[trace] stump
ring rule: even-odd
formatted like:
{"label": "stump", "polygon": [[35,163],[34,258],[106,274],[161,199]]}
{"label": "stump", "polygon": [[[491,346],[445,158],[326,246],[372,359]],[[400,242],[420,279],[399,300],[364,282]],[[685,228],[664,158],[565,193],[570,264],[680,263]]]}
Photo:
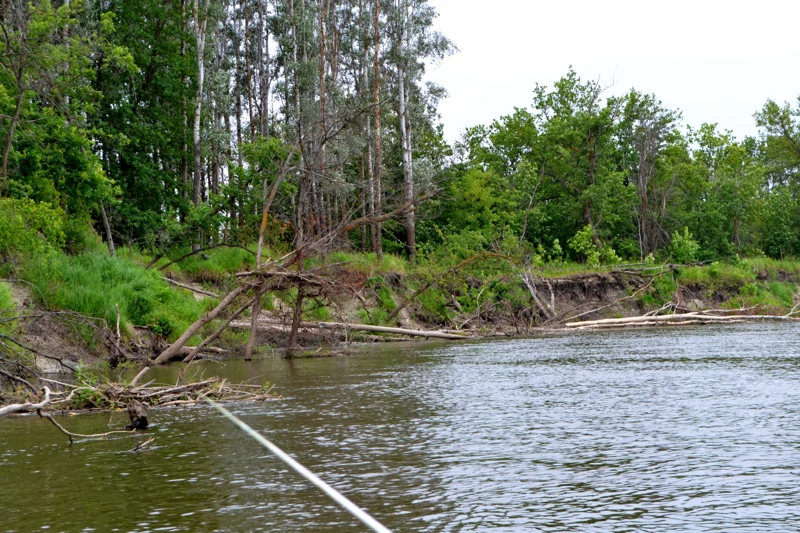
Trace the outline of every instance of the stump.
{"label": "stump", "polygon": [[136,400],[132,400],[128,405],[127,409],[131,421],[130,425],[126,426],[126,429],[131,430],[138,429],[142,430],[147,429],[148,425],[147,417],[149,413],[148,406]]}

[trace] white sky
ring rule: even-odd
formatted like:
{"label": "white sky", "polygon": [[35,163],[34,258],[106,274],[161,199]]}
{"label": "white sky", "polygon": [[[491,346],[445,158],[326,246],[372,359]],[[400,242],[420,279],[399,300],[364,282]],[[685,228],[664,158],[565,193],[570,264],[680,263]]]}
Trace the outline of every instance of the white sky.
{"label": "white sky", "polygon": [[518,107],[530,107],[535,82],[549,86],[566,73],[570,64],[583,80],[598,79],[605,85],[614,84],[607,93],[620,95],[633,87],[640,91],[654,94],[669,108],[682,110],[684,123],[697,128],[703,122],[717,122],[722,129],[731,129],[738,138],[757,133],[752,115],[769,99],[795,103],[800,90],[800,3],[796,0],[765,0],[746,2],[707,0],[675,0],[668,2],[640,0],[429,0],[439,13],[435,26],[458,46],[459,52],[447,58],[438,66],[429,65],[426,78],[445,87],[450,96],[439,104],[447,140],[457,140],[467,127],[488,123]]}

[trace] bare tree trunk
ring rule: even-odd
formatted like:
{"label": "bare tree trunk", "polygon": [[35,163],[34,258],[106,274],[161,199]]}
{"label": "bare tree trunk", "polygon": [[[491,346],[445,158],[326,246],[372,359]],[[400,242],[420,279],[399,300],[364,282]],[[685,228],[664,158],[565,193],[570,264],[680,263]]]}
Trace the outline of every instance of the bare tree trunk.
{"label": "bare tree trunk", "polygon": [[[376,210],[375,181],[375,169],[373,151],[371,124],[371,118],[368,114],[365,118],[365,131],[367,143],[367,194],[368,211],[370,218],[374,218]],[[373,252],[376,252],[375,244],[379,239],[376,224],[370,224],[370,245]],[[368,76],[369,72],[368,63],[368,51],[365,47],[364,87],[367,92],[369,85],[369,80]]]}
{"label": "bare tree trunk", "polygon": [[[374,106],[375,128],[375,171],[374,175],[375,195],[375,209],[379,214],[382,209],[381,175],[382,165],[381,124],[380,89],[380,50],[381,46],[380,21],[380,0],[375,0],[374,22],[375,42],[374,69]],[[382,225],[379,221],[375,226],[376,241],[372,244],[378,259],[382,258]]]}
{"label": "bare tree trunk", "polygon": [[226,295],[216,308],[206,315],[202,317],[193,324],[169,347],[165,350],[155,359],[155,363],[159,364],[163,364],[168,362],[179,353],[181,349],[191,337],[205,325],[216,318],[241,294],[247,289],[247,286],[241,285]]}
{"label": "bare tree trunk", "polygon": [[[203,4],[201,13],[200,0],[194,0],[193,13],[196,34],[197,60],[198,75],[193,132],[193,155],[194,161],[193,202],[196,207],[201,203],[201,190],[203,183],[200,142],[200,132],[204,77],[204,54],[207,18],[208,6],[208,0]],[[199,234],[198,240],[193,244],[193,248],[200,249]]]}
{"label": "bare tree trunk", "polygon": [[[360,213],[362,218],[366,218],[367,214],[366,190],[365,177],[365,165],[364,156],[362,155],[360,159]],[[368,237],[367,232],[367,226],[364,225],[360,227],[361,233],[361,251],[365,254],[367,251],[367,241]]]}
{"label": "bare tree trunk", "polygon": [[251,308],[251,326],[247,345],[245,351],[245,360],[249,361],[252,360],[252,355],[257,335],[258,327],[258,319],[262,306],[262,300],[265,290],[263,286],[258,288],[256,296]]}
{"label": "bare tree trunk", "polygon": [[115,249],[113,239],[109,222],[105,211],[103,202],[101,201],[99,205],[100,207],[101,216],[104,227],[106,233],[107,241],[109,249],[110,256],[115,257]]}
{"label": "bare tree trunk", "polygon": [[[188,128],[188,104],[185,92],[185,88],[187,85],[187,78],[184,71],[181,76],[182,110],[183,125],[181,155],[180,172],[180,176],[183,189],[182,196],[184,199],[188,199],[189,178],[188,177],[189,161],[187,136]],[[180,55],[183,59],[186,54],[186,42],[184,35],[186,28],[186,17],[185,13],[186,7],[186,0],[181,0],[181,36]]]}
{"label": "bare tree trunk", "polygon": [[244,45],[246,76],[248,100],[249,127],[250,129],[250,140],[253,141],[255,137],[255,127],[253,117],[253,106],[252,85],[251,70],[249,58],[250,57],[249,50],[250,46],[249,37],[249,26],[248,3],[249,0],[244,0],[243,4],[243,8],[245,32],[244,36],[245,38]]}
{"label": "bare tree trunk", "polygon": [[[16,124],[19,119],[24,93],[23,88],[19,83],[17,88],[18,92],[14,113],[11,119],[6,137],[6,142],[4,148],[2,163],[2,168],[0,168],[0,192],[5,191],[7,177],[9,156]],[[22,73],[20,68],[19,71],[19,79],[21,79]]]}
{"label": "bare tree trunk", "polygon": [[260,51],[263,43],[263,52],[260,63],[260,91],[261,95],[260,116],[260,132],[264,137],[269,136],[269,100],[270,82],[269,63],[270,59],[269,48],[269,35],[264,6],[265,0],[258,0],[259,24],[259,49]]}
{"label": "bare tree trunk", "polygon": [[[414,191],[412,157],[410,123],[408,117],[408,102],[405,85],[406,81],[405,57],[401,57],[398,72],[399,117],[404,180],[404,201],[413,202],[414,196]],[[407,238],[407,250],[409,259],[413,261],[416,256],[415,223],[415,212],[413,207],[406,213],[405,222]],[[407,15],[407,0],[402,0],[402,12],[401,29],[399,39],[399,44],[402,53],[405,38],[405,27]]]}
{"label": "bare tree trunk", "polygon": [[301,322],[303,309],[303,303],[305,295],[305,288],[302,284],[298,286],[297,298],[294,309],[293,318],[290,334],[286,350],[286,358],[291,358],[296,348],[298,330]]}
{"label": "bare tree trunk", "polygon": [[[327,160],[326,155],[326,137],[327,133],[326,118],[326,52],[327,46],[326,21],[329,4],[326,0],[320,0],[319,13],[319,31],[320,39],[319,62],[320,105],[319,152],[319,161],[318,168],[320,176],[326,173]],[[319,227],[320,233],[325,231],[327,224],[323,186],[324,188],[325,180],[318,180],[318,189],[317,209],[319,220]]]}

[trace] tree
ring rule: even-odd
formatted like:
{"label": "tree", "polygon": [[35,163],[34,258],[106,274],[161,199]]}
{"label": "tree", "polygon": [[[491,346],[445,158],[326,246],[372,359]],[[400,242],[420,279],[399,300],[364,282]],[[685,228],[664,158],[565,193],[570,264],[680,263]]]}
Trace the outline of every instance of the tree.
{"label": "tree", "polygon": [[636,217],[640,260],[666,245],[669,240],[666,225],[669,207],[676,193],[677,174],[662,161],[670,144],[679,140],[677,125],[680,114],[667,109],[652,95],[645,95],[634,90],[622,99],[623,109],[617,136],[621,158],[620,164],[626,175],[625,180],[634,186],[638,196],[634,212]]}

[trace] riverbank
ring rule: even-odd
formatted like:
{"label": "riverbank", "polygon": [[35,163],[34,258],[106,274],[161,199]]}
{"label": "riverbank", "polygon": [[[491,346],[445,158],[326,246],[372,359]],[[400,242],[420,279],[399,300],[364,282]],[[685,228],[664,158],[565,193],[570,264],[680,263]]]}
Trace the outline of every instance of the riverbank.
{"label": "riverbank", "polygon": [[[253,269],[247,250],[214,250],[184,263],[163,260],[167,268],[146,268],[153,258],[126,252],[113,258],[98,254],[56,258],[62,268],[46,283],[35,276],[0,283],[0,335],[7,353],[3,352],[1,404],[41,402],[37,382],[42,376],[70,382],[53,386],[58,409],[111,408],[125,407],[135,382],[102,383],[112,367],[118,376],[151,366],[161,354],[185,341],[172,360],[247,358],[247,344],[252,346],[250,357],[313,358],[347,355],[370,345],[439,338],[446,342],[480,338],[525,336],[548,332],[732,323],[757,320],[794,320],[799,306],[800,262],[753,259],[698,265],[620,265],[604,269],[565,264],[554,264],[522,269],[502,257],[488,256],[457,264],[458,268],[438,269],[389,256],[380,261],[369,255],[336,254],[304,264],[307,273],[326,271],[325,291],[305,296],[299,321],[293,322],[297,309],[297,288],[285,287],[264,291],[257,320],[252,320],[253,298],[244,290],[230,301],[230,309],[209,320],[187,338],[185,328],[214,314],[241,282],[242,273]],[[145,391],[152,405],[193,403],[223,382],[197,385],[187,380],[163,391]],[[249,395],[267,397],[269,393],[257,386]],[[71,276],[90,281],[80,284],[63,282]],[[237,398],[234,388],[215,396]],[[102,292],[91,279],[107,280]],[[189,310],[184,315],[172,313],[173,309]]]}
{"label": "riverbank", "polygon": [[[306,294],[297,328],[297,356],[329,353],[327,347],[363,342],[389,342],[411,338],[402,331],[419,332],[419,339],[437,335],[454,338],[525,335],[544,328],[557,328],[571,322],[695,312],[724,315],[788,315],[797,306],[800,262],[758,258],[698,265],[620,265],[597,269],[575,264],[547,264],[537,267],[521,267],[504,257],[487,253],[443,267],[423,262],[412,264],[389,254],[378,260],[373,255],[337,253],[305,262],[305,270],[322,269],[328,285],[317,294]],[[244,247],[218,247],[179,261],[181,254],[154,262],[154,258],[128,249],[111,258],[96,251],[73,256],[62,254],[17,271],[28,278],[0,283],[4,335],[18,335],[39,371],[50,372],[98,364],[144,366],[170,346],[193,322],[213,310],[238,281],[237,274],[254,268],[253,254]],[[262,295],[258,321],[251,320],[252,306],[244,305],[249,296],[243,293],[229,309],[197,330],[179,352],[185,358],[225,323],[230,326],[196,352],[197,357],[242,357],[250,340],[256,357],[270,356],[287,349],[297,302],[297,288],[284,285]],[[254,324],[258,330],[251,342],[249,331]]]}

